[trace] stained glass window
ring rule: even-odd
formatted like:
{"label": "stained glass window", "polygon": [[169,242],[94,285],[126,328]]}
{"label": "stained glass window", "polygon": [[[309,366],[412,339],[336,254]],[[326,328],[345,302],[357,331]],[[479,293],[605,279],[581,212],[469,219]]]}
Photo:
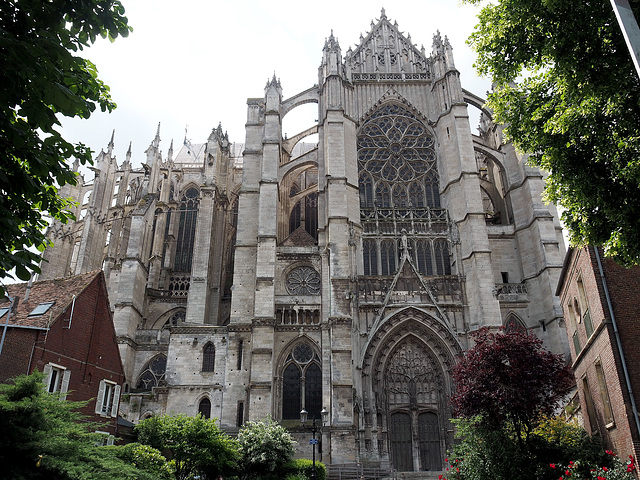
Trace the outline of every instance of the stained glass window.
{"label": "stained glass window", "polygon": [[393,275],[397,268],[401,252],[393,242],[405,234],[410,241],[411,254],[420,272],[424,275],[449,275],[451,271],[448,242],[449,230],[447,213],[441,207],[434,137],[418,114],[405,105],[395,104],[385,104],[375,111],[363,122],[357,137],[361,220],[363,225],[363,263],[365,275]]}
{"label": "stained glass window", "polygon": [[384,240],[380,242],[381,256],[381,262],[382,268],[381,275],[391,275],[395,274],[396,266],[396,255],[394,246],[394,242],[390,240]]}
{"label": "stained glass window", "polygon": [[165,376],[167,359],[165,355],[161,354],[153,358],[149,362],[143,370],[139,378],[136,389],[141,390],[149,390],[160,385],[164,380]]}
{"label": "stained glass window", "polygon": [[322,386],[321,369],[317,364],[313,363],[306,369],[305,380],[305,408],[307,411],[310,419],[315,418],[319,420],[321,419],[320,414],[322,407]]}
{"label": "stained glass window", "polygon": [[[374,113],[364,124],[359,133],[357,141],[359,169],[370,173],[374,185],[379,206],[389,206],[388,201],[389,186],[381,187],[379,182],[386,182],[394,185],[394,200],[398,199],[406,204],[406,200],[412,192],[415,201],[413,205],[424,204],[439,208],[438,179],[433,138],[420,120],[411,111],[399,105],[386,105]],[[411,183],[416,183],[425,188],[410,188]],[[418,193],[427,195],[417,199]],[[364,178],[361,174],[360,179]]]}
{"label": "stained glass window", "polygon": [[451,275],[451,269],[449,257],[449,251],[448,244],[446,240],[437,240],[434,244],[434,248],[436,261],[437,275]]}
{"label": "stained glass window", "polygon": [[215,348],[213,344],[208,342],[203,349],[203,353],[202,372],[215,372]]}
{"label": "stained glass window", "polygon": [[318,356],[309,343],[301,342],[295,346],[287,361],[283,374],[283,386],[282,419],[287,420],[300,419],[300,411],[304,408],[308,411],[310,420],[314,417],[320,421],[320,412],[322,408],[322,374]]}
{"label": "stained glass window", "polygon": [[417,240],[415,243],[415,249],[414,249],[417,261],[416,265],[420,273],[424,275],[433,275],[432,257],[431,246],[428,240]]}
{"label": "stained glass window", "polygon": [[377,275],[378,273],[377,256],[376,243],[374,239],[363,239],[364,273],[366,275]]}
{"label": "stained glass window", "polygon": [[298,419],[301,409],[301,371],[299,366],[294,363],[290,363],[286,368],[283,375],[283,419]]}
{"label": "stained glass window", "polygon": [[176,244],[176,254],[174,266],[174,272],[179,272],[190,273],[195,239],[196,224],[199,201],[198,197],[199,193],[197,189],[192,187],[186,190],[182,198],[180,205],[179,229]]}

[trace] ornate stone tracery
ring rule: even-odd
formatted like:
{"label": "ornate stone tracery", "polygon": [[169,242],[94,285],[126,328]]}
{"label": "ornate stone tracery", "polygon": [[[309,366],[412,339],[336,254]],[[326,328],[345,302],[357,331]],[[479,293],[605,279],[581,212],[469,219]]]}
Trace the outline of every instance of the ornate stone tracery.
{"label": "ornate stone tracery", "polygon": [[286,283],[286,287],[289,294],[294,295],[319,295],[321,288],[321,281],[319,273],[311,267],[305,266],[300,266],[291,270],[287,276]]}
{"label": "ornate stone tracery", "polygon": [[393,275],[400,253],[398,246],[388,235],[400,237],[403,233],[411,237],[412,257],[423,275],[451,275],[448,239],[449,230],[447,212],[440,206],[439,181],[433,137],[417,113],[405,105],[394,100],[383,103],[370,113],[360,129],[357,139],[360,197],[360,214],[363,227],[363,261],[365,275]]}
{"label": "ornate stone tracery", "polygon": [[428,405],[437,406],[440,395],[443,389],[442,369],[423,343],[414,338],[410,338],[398,347],[395,352],[390,358],[385,369],[384,379],[385,389],[387,396],[389,408],[407,407],[413,409]]}

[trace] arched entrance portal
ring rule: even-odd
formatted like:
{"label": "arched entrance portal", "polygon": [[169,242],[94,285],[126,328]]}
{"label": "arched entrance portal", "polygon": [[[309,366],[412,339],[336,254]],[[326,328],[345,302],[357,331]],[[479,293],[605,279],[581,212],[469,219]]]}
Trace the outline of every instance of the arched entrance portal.
{"label": "arched entrance portal", "polygon": [[457,357],[462,354],[462,349],[446,319],[440,320],[437,313],[409,307],[401,310],[381,321],[372,333],[362,357],[364,414],[360,416],[366,429],[371,428],[373,448],[366,453],[370,456],[375,456],[382,462],[389,462],[396,471],[442,471],[446,451],[453,447],[453,429],[450,421],[451,411],[449,400],[453,389],[451,371]]}
{"label": "arched entrance portal", "polygon": [[388,449],[393,467],[398,471],[436,471],[441,470],[446,441],[446,426],[445,422],[448,418],[447,400],[443,369],[431,350],[423,341],[414,336],[409,336],[397,344],[389,356],[383,368],[384,402],[388,428]]}

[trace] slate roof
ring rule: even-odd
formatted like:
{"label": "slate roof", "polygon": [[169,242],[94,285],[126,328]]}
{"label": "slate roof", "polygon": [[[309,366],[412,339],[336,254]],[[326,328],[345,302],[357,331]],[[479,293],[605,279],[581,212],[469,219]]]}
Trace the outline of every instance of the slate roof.
{"label": "slate roof", "polygon": [[298,227],[295,231],[290,234],[282,243],[283,246],[315,246],[318,242],[302,227]]}
{"label": "slate roof", "polygon": [[[97,276],[103,273],[99,270],[70,277],[34,282],[29,290],[29,298],[25,302],[25,296],[27,288],[27,283],[5,285],[8,295],[14,299],[14,308],[9,317],[9,325],[14,325],[28,327],[47,328],[52,324],[71,306],[74,295],[78,296]],[[28,315],[39,305],[47,302],[55,302],[43,315]],[[6,297],[0,300],[0,308],[9,307],[10,302]],[[0,325],[7,321],[6,313],[0,319]]]}

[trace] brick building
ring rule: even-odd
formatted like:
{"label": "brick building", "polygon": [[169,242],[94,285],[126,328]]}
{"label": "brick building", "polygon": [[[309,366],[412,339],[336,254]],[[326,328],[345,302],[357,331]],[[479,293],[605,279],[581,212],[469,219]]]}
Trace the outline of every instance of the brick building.
{"label": "brick building", "polygon": [[591,247],[570,249],[566,256],[561,276],[556,293],[561,298],[570,345],[572,366],[576,379],[580,413],[587,431],[599,434],[607,446],[624,459],[629,455],[638,456],[640,421],[634,396],[640,389],[640,350],[637,345],[637,330],[640,307],[638,303],[638,292],[640,288],[640,266],[627,269],[604,257],[599,249]]}
{"label": "brick building", "polygon": [[75,401],[90,401],[81,411],[91,420],[102,423],[100,430],[112,435],[116,433],[120,392],[125,380],[111,314],[103,271],[95,271],[66,278],[6,286],[11,301],[5,297],[0,303],[0,329],[6,330],[0,354],[0,381],[5,382],[10,378],[38,370],[45,372],[45,385],[50,392],[69,393],[68,399]]}

